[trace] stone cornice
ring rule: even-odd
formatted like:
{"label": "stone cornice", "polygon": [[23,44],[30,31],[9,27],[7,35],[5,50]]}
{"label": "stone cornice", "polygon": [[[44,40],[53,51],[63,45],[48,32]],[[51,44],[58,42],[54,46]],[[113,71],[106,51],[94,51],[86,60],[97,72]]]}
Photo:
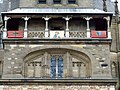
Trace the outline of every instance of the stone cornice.
{"label": "stone cornice", "polygon": [[28,85],[26,84],[30,85],[31,83],[31,85],[38,84],[36,85],[43,84],[53,84],[51,85],[56,84],[66,84],[64,83],[69,84],[75,84],[79,85],[77,84],[84,85],[92,85],[90,84],[97,85],[114,85],[118,82],[117,81],[116,79],[41,79],[35,78],[37,79],[0,79],[0,84],[3,85],[25,85],[23,84]]}
{"label": "stone cornice", "polygon": [[26,39],[14,38],[10,39],[12,38],[8,39],[10,38],[6,39],[3,39],[3,43],[5,44],[9,43],[10,44],[51,44],[49,45],[54,44],[110,44],[112,40],[113,39],[103,39],[105,38],[93,39],[94,38],[90,39],[69,39],[71,38],[67,39],[69,38],[63,39],[46,39],[48,38],[44,39]]}

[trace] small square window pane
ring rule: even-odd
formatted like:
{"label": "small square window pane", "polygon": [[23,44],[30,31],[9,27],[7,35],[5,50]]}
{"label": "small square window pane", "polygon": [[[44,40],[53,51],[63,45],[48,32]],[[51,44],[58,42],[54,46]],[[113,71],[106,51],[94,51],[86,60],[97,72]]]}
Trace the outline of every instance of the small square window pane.
{"label": "small square window pane", "polygon": [[53,0],[54,4],[60,4],[61,2],[61,0]]}
{"label": "small square window pane", "polygon": [[46,4],[46,0],[38,0],[38,3],[41,4]]}
{"label": "small square window pane", "polygon": [[76,2],[76,0],[68,0],[68,3],[71,4],[75,4]]}

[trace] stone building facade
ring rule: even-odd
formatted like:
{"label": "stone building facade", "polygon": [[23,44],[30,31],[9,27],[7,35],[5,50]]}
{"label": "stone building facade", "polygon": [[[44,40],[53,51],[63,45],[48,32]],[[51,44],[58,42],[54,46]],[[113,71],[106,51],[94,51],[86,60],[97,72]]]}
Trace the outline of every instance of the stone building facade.
{"label": "stone building facade", "polygon": [[[116,23],[114,20],[113,11],[114,5],[110,0],[106,1],[100,0],[99,1],[100,8],[98,5],[97,0],[19,0],[15,0],[14,2],[18,8],[11,10],[13,8],[6,12],[2,12],[2,16],[4,28],[2,33],[3,37],[2,41],[3,43],[3,48],[0,53],[0,73],[1,77],[0,82],[1,83],[0,88],[2,90],[115,90],[116,84],[117,73],[116,54],[110,51],[115,51],[115,33],[114,29],[116,29]],[[103,10],[105,4],[107,12]],[[110,3],[113,6],[109,7]],[[11,6],[13,5],[11,2]]]}

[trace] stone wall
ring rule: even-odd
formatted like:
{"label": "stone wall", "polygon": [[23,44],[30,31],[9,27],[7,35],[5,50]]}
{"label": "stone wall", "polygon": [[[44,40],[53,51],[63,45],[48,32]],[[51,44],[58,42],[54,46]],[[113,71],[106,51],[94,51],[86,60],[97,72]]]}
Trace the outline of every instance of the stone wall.
{"label": "stone wall", "polygon": [[20,0],[11,0],[11,10],[18,8],[20,3]]}
{"label": "stone wall", "polygon": [[38,19],[32,19],[32,17],[29,21],[28,28],[29,31],[44,31],[45,29],[45,20],[44,19],[40,19],[36,18]]}
{"label": "stone wall", "polygon": [[[24,60],[26,56],[33,52],[51,48],[51,49],[54,48],[65,49],[74,50],[78,52],[80,52],[77,54],[81,54],[80,53],[81,52],[85,54],[90,58],[91,62],[92,74],[91,78],[111,78],[111,71],[110,58],[109,45],[70,45],[72,46],[68,45],[31,45],[33,44],[29,45],[12,45],[6,44],[5,47],[5,51],[3,69],[3,78],[23,78],[24,76],[23,77],[24,69],[23,70],[25,61]],[[102,64],[104,64],[107,66],[102,66]],[[32,58],[32,53],[30,57]]]}

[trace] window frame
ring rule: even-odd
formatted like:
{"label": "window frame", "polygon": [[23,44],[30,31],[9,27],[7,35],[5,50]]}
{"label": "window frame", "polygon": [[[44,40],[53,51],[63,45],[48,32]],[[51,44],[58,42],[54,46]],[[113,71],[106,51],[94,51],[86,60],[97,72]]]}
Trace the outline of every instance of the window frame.
{"label": "window frame", "polygon": [[64,78],[63,72],[64,74],[64,68],[63,70],[64,67],[63,58],[64,57],[60,56],[57,58],[56,56],[52,56],[51,58],[50,71],[50,78],[53,79],[59,79]]}
{"label": "window frame", "polygon": [[45,0],[38,0],[38,4],[46,4],[48,2]]}
{"label": "window frame", "polygon": [[63,2],[60,0],[53,0],[53,3],[56,4],[61,4]]}
{"label": "window frame", "polygon": [[77,2],[77,0],[72,1],[74,0],[68,0],[68,4],[76,4]]}

